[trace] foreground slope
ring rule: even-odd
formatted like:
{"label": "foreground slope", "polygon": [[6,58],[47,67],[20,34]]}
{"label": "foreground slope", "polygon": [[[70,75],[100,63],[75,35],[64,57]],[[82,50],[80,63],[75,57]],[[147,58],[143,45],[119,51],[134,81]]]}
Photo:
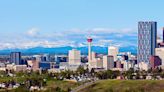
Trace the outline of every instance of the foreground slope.
{"label": "foreground slope", "polygon": [[164,92],[164,80],[104,80],[100,81],[88,86],[85,88],[79,91],[80,92]]}

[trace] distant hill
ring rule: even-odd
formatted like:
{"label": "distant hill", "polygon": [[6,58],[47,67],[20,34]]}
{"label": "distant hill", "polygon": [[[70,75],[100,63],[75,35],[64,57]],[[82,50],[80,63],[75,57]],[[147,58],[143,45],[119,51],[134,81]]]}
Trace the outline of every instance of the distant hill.
{"label": "distant hill", "polygon": [[[58,47],[50,48],[38,47],[26,49],[12,49],[0,50],[0,54],[9,54],[11,52],[16,52],[14,51],[18,52],[22,52],[24,54],[40,54],[44,53],[55,54],[68,54],[68,51],[72,49],[73,49],[73,47],[67,46],[63,47]],[[107,47],[93,46],[92,49],[94,52],[98,53],[107,54]],[[121,47],[120,50],[119,48],[120,52],[133,52],[131,53],[136,54],[137,48],[132,46],[133,47]],[[88,52],[88,47],[80,47],[76,48],[76,49],[80,50],[82,54],[87,54]]]}

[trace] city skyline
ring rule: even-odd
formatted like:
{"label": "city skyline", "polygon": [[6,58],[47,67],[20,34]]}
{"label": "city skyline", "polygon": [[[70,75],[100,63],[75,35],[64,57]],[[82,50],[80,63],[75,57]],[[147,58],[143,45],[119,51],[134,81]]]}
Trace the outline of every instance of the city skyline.
{"label": "city skyline", "polygon": [[[146,2],[149,0],[141,1],[132,1],[128,0],[124,1],[114,0],[108,1],[106,0],[102,1],[94,0],[86,1],[88,0],[78,1],[73,0],[67,1],[48,1],[50,2],[35,0],[37,1],[28,0],[30,1],[1,1],[0,6],[0,21],[1,19],[0,32],[1,35],[0,40],[0,49],[20,48],[22,49],[26,48],[39,47],[52,47],[75,46],[79,46],[77,47],[87,46],[86,37],[91,35],[94,40],[93,45],[103,46],[107,46],[111,44],[122,47],[131,46],[137,46],[137,25],[138,21],[158,21],[158,35],[162,36],[162,28],[164,24],[162,22],[162,18],[164,14],[161,13],[162,9],[162,0],[149,2]],[[151,6],[155,5],[155,7]]]}
{"label": "city skyline", "polygon": [[76,0],[21,0],[4,1],[0,1],[0,78],[0,91],[4,92],[8,91],[19,92],[76,92],[155,92],[159,92],[164,91],[164,22],[162,21],[164,14],[162,11],[164,1],[160,0],[156,1],[144,0]]}

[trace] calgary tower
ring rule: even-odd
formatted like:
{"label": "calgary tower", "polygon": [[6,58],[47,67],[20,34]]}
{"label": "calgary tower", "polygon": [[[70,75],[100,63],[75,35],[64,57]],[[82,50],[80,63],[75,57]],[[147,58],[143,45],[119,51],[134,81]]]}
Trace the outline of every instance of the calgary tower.
{"label": "calgary tower", "polygon": [[88,46],[88,61],[89,63],[92,59],[91,50],[92,40],[94,40],[90,37],[87,38]]}

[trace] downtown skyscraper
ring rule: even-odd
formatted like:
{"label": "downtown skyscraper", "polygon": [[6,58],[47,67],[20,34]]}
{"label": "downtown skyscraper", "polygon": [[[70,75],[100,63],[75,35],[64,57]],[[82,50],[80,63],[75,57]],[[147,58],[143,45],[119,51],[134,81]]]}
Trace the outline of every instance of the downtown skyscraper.
{"label": "downtown skyscraper", "polygon": [[137,58],[138,62],[144,62],[149,63],[149,60],[150,56],[155,55],[155,49],[157,45],[157,40],[156,42],[157,38],[157,22],[150,21],[150,22],[148,21],[144,22],[142,21],[138,23],[138,53]]}
{"label": "downtown skyscraper", "polygon": [[21,52],[11,52],[10,57],[10,62],[16,64],[14,65],[19,65],[21,61]]}

